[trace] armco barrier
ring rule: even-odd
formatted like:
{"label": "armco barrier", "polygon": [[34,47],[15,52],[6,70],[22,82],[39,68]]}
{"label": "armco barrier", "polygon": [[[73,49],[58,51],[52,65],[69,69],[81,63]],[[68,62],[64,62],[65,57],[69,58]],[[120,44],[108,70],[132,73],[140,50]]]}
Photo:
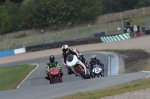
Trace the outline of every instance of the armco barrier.
{"label": "armco barrier", "polygon": [[16,54],[14,52],[14,50],[10,50],[8,51],[0,52],[0,57],[9,56]]}
{"label": "armco barrier", "polygon": [[24,53],[26,52],[26,49],[24,48],[20,48],[18,49],[12,50],[1,52],[0,53],[0,59],[2,57],[14,55]]}
{"label": "armco barrier", "polygon": [[62,45],[67,44],[70,46],[78,45],[87,44],[96,43],[100,43],[100,37],[96,37],[98,38],[89,38],[83,39],[73,40],[60,42],[56,42],[44,44],[37,45],[31,46],[27,46],[26,48],[26,52],[36,51],[48,49],[57,48],[61,48]]}
{"label": "armco barrier", "polygon": [[20,49],[15,49],[14,52],[15,54],[19,54],[27,52],[26,51],[26,49],[24,48],[18,48]]}
{"label": "armco barrier", "polygon": [[106,42],[111,42],[120,41],[124,40],[129,39],[131,38],[129,33],[123,33],[125,34],[120,34],[108,36],[101,37],[101,42],[105,43]]}

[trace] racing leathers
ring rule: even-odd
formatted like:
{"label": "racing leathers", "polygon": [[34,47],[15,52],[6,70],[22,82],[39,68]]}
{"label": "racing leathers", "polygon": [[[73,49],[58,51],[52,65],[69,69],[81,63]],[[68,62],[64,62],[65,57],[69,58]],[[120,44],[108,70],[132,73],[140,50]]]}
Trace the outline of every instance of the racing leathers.
{"label": "racing leathers", "polygon": [[78,53],[72,49],[68,49],[70,50],[66,53],[62,53],[62,59],[63,63],[67,69],[67,71],[69,75],[73,73],[73,70],[72,72],[71,68],[68,67],[66,63],[66,60],[67,58],[70,54],[75,55],[78,57],[79,57]]}
{"label": "racing leathers", "polygon": [[66,63],[66,58],[71,54],[76,55],[80,61],[84,63],[87,68],[87,63],[88,63],[86,58],[84,57],[82,53],[79,53],[79,51],[75,49],[68,49],[70,50],[66,53],[62,53],[62,59],[64,65],[66,65],[64,66],[68,68],[68,69],[67,71],[69,75],[73,73],[73,72],[70,67],[69,69],[68,67]]}
{"label": "racing leathers", "polygon": [[85,56],[81,53],[80,54],[79,53],[80,59],[84,64],[87,68],[89,68],[88,65],[88,59],[87,61],[86,57],[83,57]]}
{"label": "racing leathers", "polygon": [[78,54],[79,61],[80,60],[87,68],[88,66],[88,59],[87,61],[86,57],[83,57],[85,56],[81,53],[80,53],[78,49],[74,49],[72,50]]}
{"label": "racing leathers", "polygon": [[94,59],[96,60],[91,60],[89,63],[90,70],[90,74],[92,77],[92,73],[93,65],[97,64],[101,66],[102,67],[102,71],[104,74],[104,64],[102,62],[101,63],[99,59]]}
{"label": "racing leathers", "polygon": [[47,64],[46,70],[46,74],[47,74],[45,78],[49,80],[49,74],[50,76],[49,71],[52,67],[58,67],[60,70],[60,74],[62,78],[63,74],[63,73],[61,69],[63,68],[58,64],[58,61],[54,61],[53,63],[49,62]]}

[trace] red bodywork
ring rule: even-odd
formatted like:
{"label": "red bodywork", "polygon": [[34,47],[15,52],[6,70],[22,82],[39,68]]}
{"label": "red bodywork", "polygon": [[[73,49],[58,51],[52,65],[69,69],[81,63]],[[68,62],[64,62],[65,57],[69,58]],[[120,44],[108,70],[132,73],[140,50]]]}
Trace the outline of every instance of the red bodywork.
{"label": "red bodywork", "polygon": [[49,75],[50,79],[50,83],[52,84],[57,83],[61,83],[62,82],[62,78],[60,74],[60,69],[57,67],[52,67],[49,71],[50,77]]}
{"label": "red bodywork", "polygon": [[[82,72],[83,70],[84,72],[84,68],[80,65],[78,65],[78,66]],[[76,68],[73,70],[75,70],[78,75],[79,73]],[[75,68],[76,67],[77,67],[76,65]]]}

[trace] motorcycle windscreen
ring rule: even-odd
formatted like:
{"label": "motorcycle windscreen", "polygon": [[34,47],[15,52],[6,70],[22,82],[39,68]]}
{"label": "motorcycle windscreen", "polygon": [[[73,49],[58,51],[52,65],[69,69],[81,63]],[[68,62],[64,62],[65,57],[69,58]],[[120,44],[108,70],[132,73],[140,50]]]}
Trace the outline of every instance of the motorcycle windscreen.
{"label": "motorcycle windscreen", "polygon": [[92,72],[96,73],[100,73],[102,70],[101,66],[96,65],[96,67],[94,64]]}
{"label": "motorcycle windscreen", "polygon": [[[74,55],[72,55],[72,60],[70,59],[69,61],[69,57],[66,62],[68,66],[71,66],[69,67],[76,65],[77,61],[78,63],[78,58]],[[71,59],[71,56],[70,57]]]}

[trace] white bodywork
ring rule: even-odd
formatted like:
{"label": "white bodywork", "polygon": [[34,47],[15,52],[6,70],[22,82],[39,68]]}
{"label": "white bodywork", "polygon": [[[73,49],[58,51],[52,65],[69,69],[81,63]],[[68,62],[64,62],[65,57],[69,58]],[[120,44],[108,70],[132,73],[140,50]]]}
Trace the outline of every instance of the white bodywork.
{"label": "white bodywork", "polygon": [[85,72],[84,72],[86,75],[87,71],[86,66],[76,57],[78,56],[73,55],[73,60],[70,62],[66,61],[66,63],[72,70],[75,74],[79,75],[80,74],[76,73],[75,69],[74,71],[74,66],[77,64],[81,65],[83,67]]}
{"label": "white bodywork", "polygon": [[93,72],[97,74],[99,74],[102,70],[101,66],[97,65],[95,66],[93,66],[93,68],[92,72]]}

